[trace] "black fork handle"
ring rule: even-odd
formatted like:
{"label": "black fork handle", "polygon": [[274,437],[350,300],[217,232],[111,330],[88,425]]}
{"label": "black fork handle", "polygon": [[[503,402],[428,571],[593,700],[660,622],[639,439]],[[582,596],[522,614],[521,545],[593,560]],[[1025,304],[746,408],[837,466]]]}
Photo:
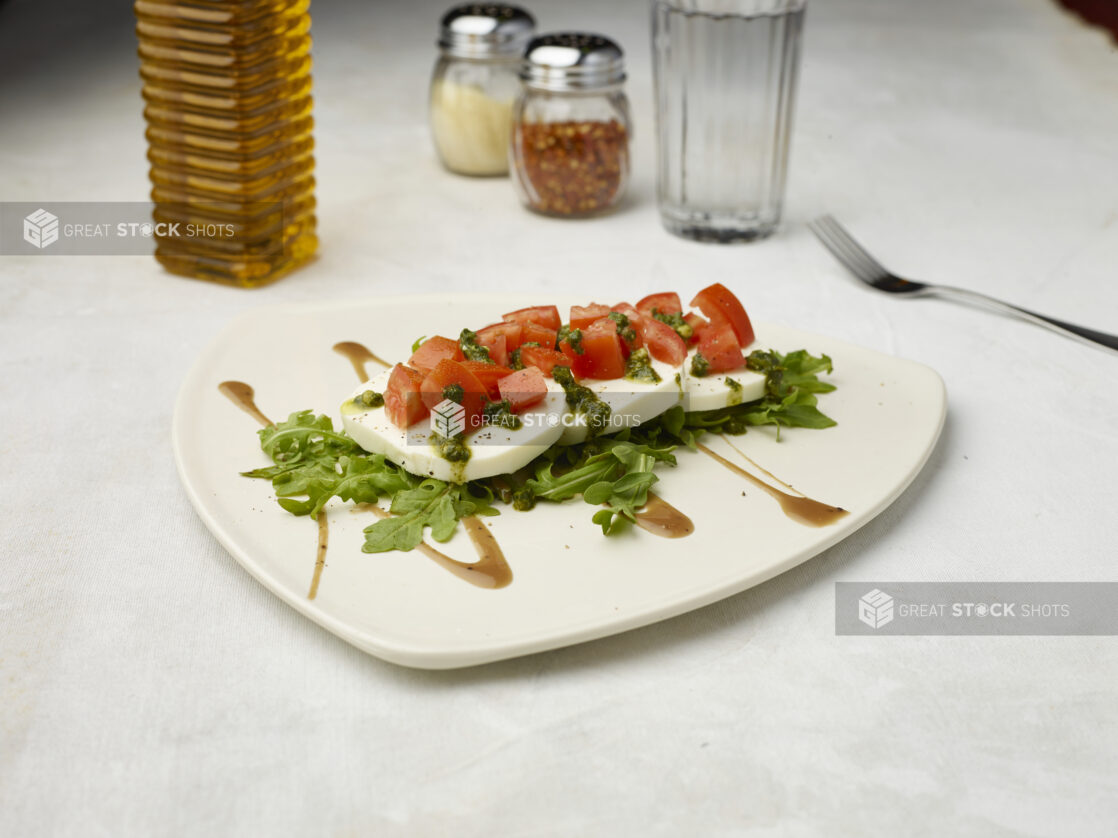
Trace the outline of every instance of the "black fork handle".
{"label": "black fork handle", "polygon": [[931,294],[971,302],[1030,322],[1066,336],[1070,336],[1106,347],[1113,350],[1118,350],[1118,336],[1073,324],[1019,307],[974,291],[949,286],[929,285],[926,290]]}

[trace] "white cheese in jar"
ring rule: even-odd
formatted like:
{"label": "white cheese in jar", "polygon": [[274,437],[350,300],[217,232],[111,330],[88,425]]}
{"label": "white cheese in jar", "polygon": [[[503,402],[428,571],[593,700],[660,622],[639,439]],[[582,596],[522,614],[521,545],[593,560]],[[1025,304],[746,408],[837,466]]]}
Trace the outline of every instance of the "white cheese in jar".
{"label": "white cheese in jar", "polygon": [[430,122],[435,145],[442,162],[449,170],[462,174],[478,176],[495,176],[508,174],[508,151],[512,121],[513,98],[496,99],[477,86],[441,79],[432,84],[430,102]]}

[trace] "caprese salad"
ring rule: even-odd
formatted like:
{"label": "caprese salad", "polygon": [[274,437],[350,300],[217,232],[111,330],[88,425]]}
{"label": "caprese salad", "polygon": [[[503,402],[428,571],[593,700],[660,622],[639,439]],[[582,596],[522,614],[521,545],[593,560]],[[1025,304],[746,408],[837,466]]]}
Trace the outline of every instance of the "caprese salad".
{"label": "caprese salad", "polygon": [[[754,343],[754,330],[742,303],[724,286],[716,283],[700,292],[691,303],[700,311],[685,313],[676,292],[653,294],[634,304],[572,306],[565,321],[555,305],[539,305],[505,313],[499,322],[473,329],[465,328],[455,337],[436,335],[418,341],[411,356],[358,389],[341,408],[345,430],[364,450],[385,455],[412,473],[460,483],[517,471],[552,445],[570,445],[624,427],[638,427],[680,404],[686,412],[705,411],[756,400],[764,395],[765,375],[749,369],[743,349]],[[456,416],[449,435],[441,414],[430,415],[442,405]]]}
{"label": "caprese salad", "polygon": [[756,347],[753,326],[741,301],[721,283],[700,290],[686,310],[676,292],[656,293],[630,303],[574,305],[565,313],[548,303],[507,312],[496,322],[463,327],[457,334],[423,336],[414,343],[410,357],[360,385],[341,406],[343,433],[336,433],[330,420],[305,411],[260,432],[262,444],[275,466],[245,474],[272,478],[280,504],[295,514],[317,514],[331,497],[370,502],[389,495],[393,515],[367,528],[365,550],[412,549],[430,528],[436,540],[448,540],[461,516],[497,513],[492,503],[501,499],[523,511],[542,501],[561,501],[580,496],[602,509],[592,518],[607,534],[634,517],[646,501],[656,465],[675,465],[674,449],[681,444],[694,448],[697,435],[707,432],[743,434],[752,424],[825,428],[835,423],[817,409],[815,395],[835,388],[817,377],[831,370],[830,359],[801,350],[786,354]]}

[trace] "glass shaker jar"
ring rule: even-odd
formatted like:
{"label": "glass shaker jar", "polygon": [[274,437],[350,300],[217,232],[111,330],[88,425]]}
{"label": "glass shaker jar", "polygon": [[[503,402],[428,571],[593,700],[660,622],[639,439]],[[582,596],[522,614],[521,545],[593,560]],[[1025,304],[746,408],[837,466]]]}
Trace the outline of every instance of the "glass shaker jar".
{"label": "glass shaker jar", "polygon": [[514,109],[511,153],[515,182],[524,205],[540,213],[560,217],[585,217],[602,213],[615,205],[624,193],[630,174],[629,140],[631,132],[628,100],[622,88],[625,78],[623,52],[617,44],[601,35],[565,32],[541,36],[531,41],[525,53],[520,75],[523,87]]}
{"label": "glass shaker jar", "polygon": [[508,148],[513,106],[519,87],[517,75],[523,50],[535,30],[535,21],[531,14],[517,6],[483,3],[455,6],[442,17],[438,44],[441,52],[431,79],[429,102],[429,120],[435,147],[444,166],[452,172],[476,176],[496,176],[508,173]]}

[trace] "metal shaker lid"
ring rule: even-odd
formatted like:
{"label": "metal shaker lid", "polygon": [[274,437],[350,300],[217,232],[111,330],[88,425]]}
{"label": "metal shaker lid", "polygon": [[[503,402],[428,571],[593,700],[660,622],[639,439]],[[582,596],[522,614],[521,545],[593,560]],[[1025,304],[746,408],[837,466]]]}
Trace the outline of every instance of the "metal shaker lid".
{"label": "metal shaker lid", "polygon": [[601,35],[573,32],[563,32],[539,36],[528,44],[520,76],[528,86],[556,92],[592,90],[619,84],[625,80],[623,51],[617,43]]}
{"label": "metal shaker lid", "polygon": [[468,3],[451,8],[442,18],[438,44],[447,54],[468,58],[482,58],[496,56],[511,56],[520,54],[535,31],[536,20],[529,12],[517,6],[488,3]]}

